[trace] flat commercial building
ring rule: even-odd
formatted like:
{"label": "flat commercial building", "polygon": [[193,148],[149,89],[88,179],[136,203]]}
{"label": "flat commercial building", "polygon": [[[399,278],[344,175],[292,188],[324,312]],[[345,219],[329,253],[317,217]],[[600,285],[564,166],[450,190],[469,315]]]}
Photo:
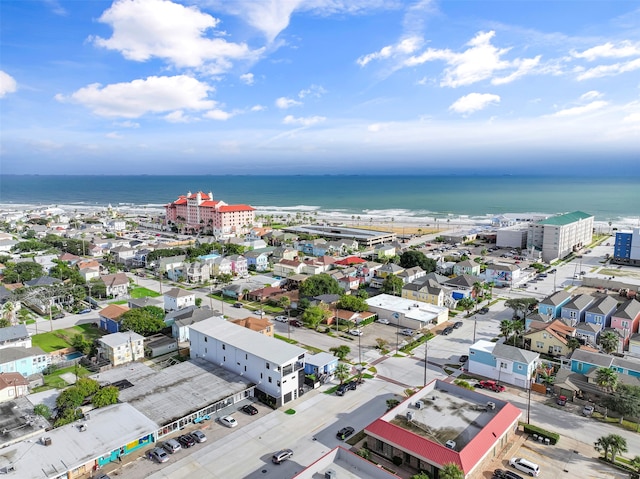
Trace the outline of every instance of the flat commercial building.
{"label": "flat commercial building", "polygon": [[386,294],[382,294],[366,300],[370,311],[376,314],[382,319],[388,319],[392,324],[396,324],[401,327],[409,328],[418,330],[433,325],[440,324],[448,320],[448,308],[438,306],[428,303],[416,301]]}
{"label": "flat commercial building", "polygon": [[542,260],[548,263],[566,256],[590,244],[592,240],[594,219],[592,215],[579,211],[554,216],[529,225],[527,240],[527,248],[534,248],[542,252]]}
{"label": "flat commercial building", "polygon": [[290,233],[311,235],[334,239],[356,240],[361,245],[367,247],[371,247],[378,244],[389,243],[396,240],[396,236],[394,232],[377,231],[357,228],[336,226],[314,225],[302,225],[284,228],[283,230]]}

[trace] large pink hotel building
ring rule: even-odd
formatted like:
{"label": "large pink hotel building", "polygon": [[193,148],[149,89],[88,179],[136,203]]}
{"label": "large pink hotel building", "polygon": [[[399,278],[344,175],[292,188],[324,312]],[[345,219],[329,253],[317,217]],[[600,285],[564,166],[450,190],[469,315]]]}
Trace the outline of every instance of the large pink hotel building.
{"label": "large pink hotel building", "polygon": [[192,229],[196,231],[201,230],[206,233],[210,232],[215,236],[226,236],[247,233],[254,222],[254,208],[247,205],[229,205],[222,201],[213,200],[212,193],[207,194],[200,192],[193,194],[189,191],[186,196],[182,195],[176,200],[165,206],[166,211],[165,224],[170,224],[182,225],[182,231]]}

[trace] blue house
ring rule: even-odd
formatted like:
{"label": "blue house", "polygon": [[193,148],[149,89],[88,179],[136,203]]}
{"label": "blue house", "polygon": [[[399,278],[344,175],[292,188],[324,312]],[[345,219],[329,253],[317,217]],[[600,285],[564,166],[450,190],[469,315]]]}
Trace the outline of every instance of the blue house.
{"label": "blue house", "polygon": [[247,267],[252,270],[251,266],[253,265],[256,271],[260,271],[259,272],[267,270],[269,265],[269,256],[267,252],[257,251],[251,251],[244,253],[244,255],[247,261]]}
{"label": "blue house", "polygon": [[315,354],[305,353],[305,365],[304,369],[305,375],[310,375],[312,374],[316,376],[318,382],[325,383],[333,378],[338,364],[338,358],[328,353],[323,352]]}
{"label": "blue house", "polygon": [[614,370],[619,374],[640,378],[640,360],[628,357],[622,358],[610,355],[588,351],[580,349],[576,349],[571,356],[571,371],[580,374],[593,376],[598,368],[606,368]]}
{"label": "blue house", "polygon": [[593,296],[586,294],[575,296],[561,308],[561,318],[567,320],[573,328],[580,322],[584,321],[586,311],[589,306],[595,302],[595,298]]}
{"label": "blue house", "polygon": [[297,249],[308,255],[317,256],[324,256],[328,252],[330,248],[328,242],[321,238],[311,240],[298,243]]}
{"label": "blue house", "polygon": [[37,347],[9,347],[0,349],[0,373],[16,372],[26,377],[39,373],[46,369],[51,363],[51,356],[47,353]]}
{"label": "blue house", "polygon": [[470,347],[469,353],[468,372],[492,379],[500,383],[508,383],[519,387],[528,388],[540,358],[538,353],[507,345],[503,343],[495,343],[481,339]]}
{"label": "blue house", "polygon": [[596,344],[601,332],[610,325],[611,318],[617,308],[617,301],[611,296],[607,295],[597,300],[590,305],[585,312],[584,317],[585,325],[589,325],[595,328],[589,327],[592,333],[588,330],[579,326],[576,332],[576,336],[582,336],[593,344]]}
{"label": "blue house", "polygon": [[111,304],[99,311],[100,320],[99,325],[100,329],[104,330],[110,333],[115,333],[120,331],[120,327],[123,314],[129,310],[128,306],[113,304]]}
{"label": "blue house", "polygon": [[563,290],[561,290],[554,293],[541,301],[538,305],[538,313],[543,316],[546,315],[551,319],[559,318],[562,307],[571,300],[571,295]]}

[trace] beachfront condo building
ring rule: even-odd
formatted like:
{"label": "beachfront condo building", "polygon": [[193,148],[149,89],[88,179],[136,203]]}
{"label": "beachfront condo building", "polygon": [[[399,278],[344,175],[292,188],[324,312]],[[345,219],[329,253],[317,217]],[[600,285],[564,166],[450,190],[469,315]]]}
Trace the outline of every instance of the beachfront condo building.
{"label": "beachfront condo building", "polygon": [[580,211],[554,216],[529,225],[527,240],[527,249],[533,248],[542,252],[542,260],[548,263],[567,255],[589,245],[592,240],[594,220],[593,216]]}
{"label": "beachfront condo building", "polygon": [[187,195],[181,195],[173,202],[165,205],[166,214],[164,223],[169,226],[175,226],[181,232],[192,233],[201,232],[218,237],[227,237],[247,233],[254,224],[254,208],[244,204],[231,205],[219,200],[214,200],[211,191],[207,194],[202,192],[192,193],[188,191]]}
{"label": "beachfront condo building", "polygon": [[640,228],[634,228],[633,230],[627,231],[620,231],[616,232],[614,250],[613,263],[630,265],[635,266],[640,266]]}

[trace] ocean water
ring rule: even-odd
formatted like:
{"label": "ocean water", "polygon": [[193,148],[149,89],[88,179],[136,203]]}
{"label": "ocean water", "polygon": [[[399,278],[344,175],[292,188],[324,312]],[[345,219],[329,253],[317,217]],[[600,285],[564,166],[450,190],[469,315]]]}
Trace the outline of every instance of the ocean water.
{"label": "ocean water", "polygon": [[139,206],[159,208],[190,191],[213,192],[214,197],[230,204],[239,203],[252,205],[262,212],[277,211],[306,212],[321,211],[326,214],[361,217],[363,222],[372,217],[413,219],[458,217],[481,218],[503,213],[537,213],[552,214],[580,210],[595,216],[597,221],[636,224],[640,221],[640,177],[603,177],[481,176],[266,176],[79,176],[0,175],[0,204],[68,205],[87,206]]}

